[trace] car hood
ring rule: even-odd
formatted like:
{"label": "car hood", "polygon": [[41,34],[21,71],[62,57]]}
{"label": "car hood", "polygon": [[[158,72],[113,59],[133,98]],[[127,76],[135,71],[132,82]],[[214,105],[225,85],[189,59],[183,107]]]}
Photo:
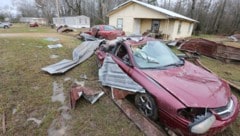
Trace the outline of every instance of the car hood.
{"label": "car hood", "polygon": [[176,98],[183,103],[188,107],[203,107],[214,108],[224,106],[228,103],[230,95],[231,95],[230,90],[228,84],[221,80],[216,76],[201,68],[196,66],[193,64],[189,62],[185,61],[185,62],[184,66],[178,67],[170,68],[166,70],[143,70],[144,73],[157,82],[166,89]]}

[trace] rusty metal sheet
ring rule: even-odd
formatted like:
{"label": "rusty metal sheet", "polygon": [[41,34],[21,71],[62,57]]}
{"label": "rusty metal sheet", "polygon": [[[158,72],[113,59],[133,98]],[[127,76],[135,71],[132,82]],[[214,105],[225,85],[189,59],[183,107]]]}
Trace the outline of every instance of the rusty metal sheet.
{"label": "rusty metal sheet", "polygon": [[179,48],[178,49],[183,51],[200,54],[206,56],[218,59],[236,60],[240,61],[240,46],[239,48],[231,46],[223,45],[225,44],[218,43],[204,39],[198,38],[200,39],[192,39],[181,44]]}
{"label": "rusty metal sheet", "polygon": [[196,53],[210,57],[213,57],[217,50],[217,44],[214,42],[203,39],[194,39],[187,41],[180,45],[179,49],[184,51],[193,52],[191,53]]}
{"label": "rusty metal sheet", "polygon": [[239,40],[240,40],[240,34],[233,34],[235,35],[231,35],[234,37]]}
{"label": "rusty metal sheet", "polygon": [[88,101],[92,104],[93,104],[105,93],[102,91],[95,91],[89,88],[81,86],[79,86],[75,84],[73,84],[70,91],[70,98],[71,108],[73,108],[74,110],[77,100],[82,96]]}
{"label": "rusty metal sheet", "polygon": [[122,99],[126,97],[126,96],[130,94],[135,94],[132,92],[130,92],[126,90],[116,89],[118,88],[112,88],[111,86],[112,99]]}
{"label": "rusty metal sheet", "polygon": [[161,128],[156,124],[142,115],[142,114],[138,112],[136,108],[129,102],[125,99],[121,99],[117,100],[113,99],[114,103],[124,112],[129,119],[133,121],[138,128],[147,136],[166,136],[163,129]]}
{"label": "rusty metal sheet", "polygon": [[73,29],[72,29],[67,26],[60,26],[57,28],[57,32],[61,33],[65,33],[64,32],[66,33],[69,32],[73,32]]}

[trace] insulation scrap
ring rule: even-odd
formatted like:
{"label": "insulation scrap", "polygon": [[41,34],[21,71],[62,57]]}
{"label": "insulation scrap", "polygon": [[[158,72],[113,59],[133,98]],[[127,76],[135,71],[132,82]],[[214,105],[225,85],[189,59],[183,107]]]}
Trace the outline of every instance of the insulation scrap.
{"label": "insulation scrap", "polygon": [[56,48],[60,48],[64,46],[61,44],[56,44],[54,45],[48,45],[48,48],[52,49]]}

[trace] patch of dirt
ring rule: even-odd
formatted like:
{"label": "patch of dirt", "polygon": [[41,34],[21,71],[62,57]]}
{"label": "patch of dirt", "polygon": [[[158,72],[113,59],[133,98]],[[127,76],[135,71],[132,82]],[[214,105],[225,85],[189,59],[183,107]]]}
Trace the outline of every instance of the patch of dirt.
{"label": "patch of dirt", "polygon": [[2,34],[4,33],[0,34],[0,37],[27,37],[25,38],[30,37],[39,37],[37,38],[42,37],[49,37],[58,36],[62,36],[57,33],[6,33]]}

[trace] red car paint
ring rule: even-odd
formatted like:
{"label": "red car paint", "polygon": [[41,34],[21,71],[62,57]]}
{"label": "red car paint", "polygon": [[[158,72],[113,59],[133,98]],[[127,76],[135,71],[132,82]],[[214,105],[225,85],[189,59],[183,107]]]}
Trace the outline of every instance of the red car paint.
{"label": "red car paint", "polygon": [[97,25],[93,26],[90,30],[91,31],[86,32],[86,33],[96,37],[98,38],[110,40],[116,39],[116,38],[121,36],[125,36],[125,32],[121,30],[119,30],[112,26],[106,25]]}
{"label": "red car paint", "polygon": [[[127,51],[131,65],[125,63],[118,57],[113,53],[108,53],[101,50],[100,49],[96,51],[96,55],[102,63],[106,54],[111,56],[114,61],[118,64],[120,68],[130,76],[134,81],[138,83],[150,93],[154,98],[157,104],[159,111],[159,120],[164,124],[170,128],[176,133],[180,135],[195,135],[189,131],[189,124],[191,122],[179,114],[179,110],[186,108],[208,108],[216,118],[216,120],[209,130],[203,135],[212,135],[222,131],[237,118],[239,111],[239,104],[237,99],[231,92],[229,85],[225,82],[216,76],[201,68],[185,60],[184,65],[179,67],[170,67],[166,69],[162,70],[156,69],[140,69],[136,64],[133,58],[133,54],[132,50],[130,46],[140,46],[149,41],[154,39],[144,39],[139,42],[128,40],[121,43],[127,50]],[[230,99],[232,99],[234,104],[233,110],[230,114],[225,117],[222,117],[216,113],[214,109],[221,107],[226,106]]]}

